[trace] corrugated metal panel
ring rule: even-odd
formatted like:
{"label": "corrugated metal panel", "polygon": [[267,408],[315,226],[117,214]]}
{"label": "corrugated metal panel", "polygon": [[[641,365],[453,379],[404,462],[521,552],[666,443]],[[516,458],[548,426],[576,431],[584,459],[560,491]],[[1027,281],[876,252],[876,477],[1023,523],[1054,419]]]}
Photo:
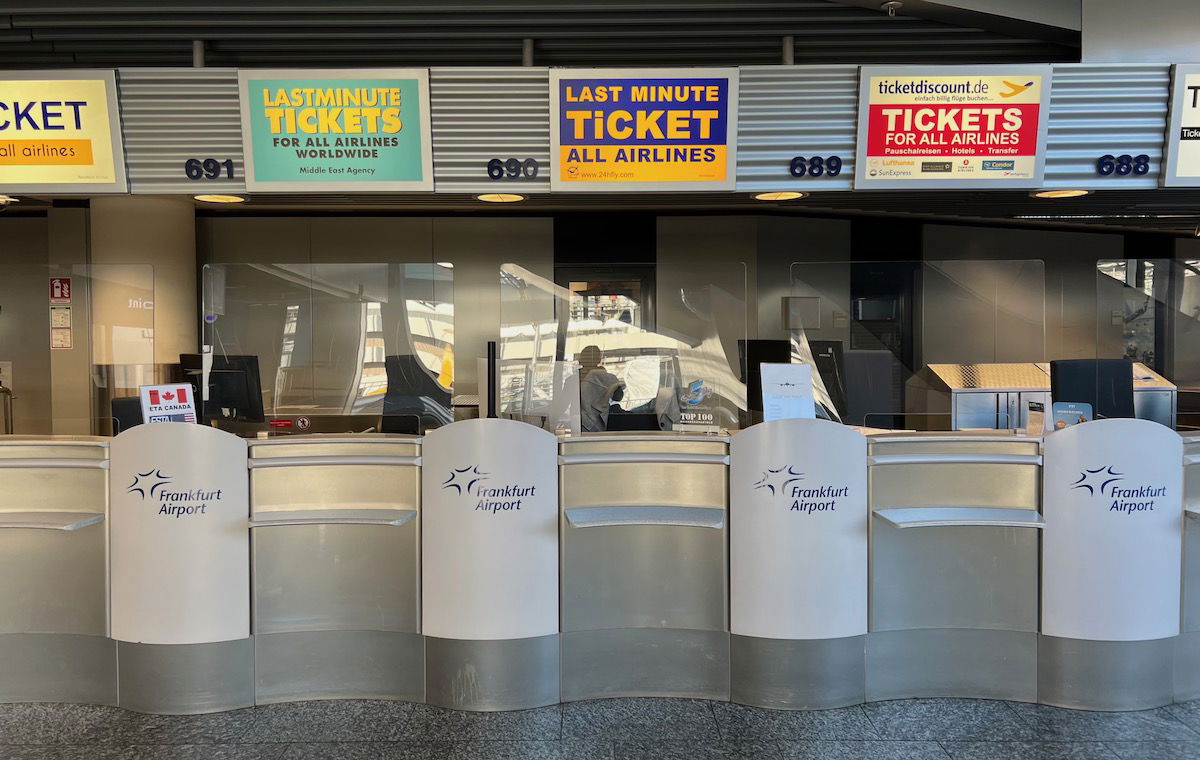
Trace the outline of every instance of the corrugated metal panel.
{"label": "corrugated metal panel", "polygon": [[[1054,64],[1046,155],[1045,186],[1113,190],[1157,187],[1163,159],[1164,139],[1168,114],[1170,66],[1166,64]],[[1150,171],[1147,175],[1099,176],[1096,170],[1096,159],[1106,154],[1149,155]]]}
{"label": "corrugated metal panel", "polygon": [[[548,69],[541,67],[505,67],[501,68],[430,68],[430,92],[435,190],[441,192],[546,192],[550,186],[550,126]],[[487,164],[492,158],[525,160],[532,158],[538,162],[539,169],[535,179],[524,178],[492,180],[487,175]]]}
{"label": "corrugated metal panel", "polygon": [[[118,81],[130,190],[135,194],[241,193],[245,190],[237,75],[236,69],[196,68],[133,69],[119,69]],[[232,160],[234,165],[234,179],[227,179],[223,170],[217,179],[188,180],[184,171],[185,162],[190,158]]]}
{"label": "corrugated metal panel", "polygon": [[[741,67],[739,77],[737,191],[756,192],[786,189],[802,191],[851,189],[853,182],[858,79],[858,67],[851,65],[830,66],[783,66]],[[793,178],[788,171],[791,158],[818,156],[825,158],[834,155],[841,157],[844,163],[839,176]]]}

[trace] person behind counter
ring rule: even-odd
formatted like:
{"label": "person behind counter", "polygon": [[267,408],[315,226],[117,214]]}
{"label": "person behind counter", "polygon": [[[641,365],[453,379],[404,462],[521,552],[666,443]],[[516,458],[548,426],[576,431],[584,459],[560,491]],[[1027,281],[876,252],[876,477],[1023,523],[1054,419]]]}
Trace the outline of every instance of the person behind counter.
{"label": "person behind counter", "polygon": [[581,427],[584,432],[602,432],[606,430],[611,406],[623,398],[625,387],[619,378],[606,370],[602,365],[603,354],[597,345],[588,345],[577,355],[580,366],[580,408]]}

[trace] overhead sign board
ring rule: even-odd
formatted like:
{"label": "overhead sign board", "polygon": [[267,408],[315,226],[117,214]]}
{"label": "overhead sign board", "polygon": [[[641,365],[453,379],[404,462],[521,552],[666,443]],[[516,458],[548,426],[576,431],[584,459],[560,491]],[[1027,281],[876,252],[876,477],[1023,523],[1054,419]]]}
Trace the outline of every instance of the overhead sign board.
{"label": "overhead sign board", "polygon": [[127,188],[114,71],[13,71],[0,74],[0,186],[10,191],[72,193],[125,192]]}
{"label": "overhead sign board", "polygon": [[1167,132],[1166,165],[1161,184],[1168,186],[1200,186],[1200,65],[1188,65],[1176,64],[1174,69],[1170,108],[1170,120]]}
{"label": "overhead sign board", "polygon": [[1038,188],[1043,180],[1051,66],[1047,65],[977,67],[865,67],[861,68],[855,188],[870,189]]}
{"label": "overhead sign board", "polygon": [[738,75],[736,69],[682,68],[678,69],[551,69],[550,74],[552,191],[731,191],[735,186]]}
{"label": "overhead sign board", "polygon": [[433,189],[432,157],[427,69],[363,69],[355,70],[239,70],[242,133],[247,190],[283,192],[373,192],[428,191]]}

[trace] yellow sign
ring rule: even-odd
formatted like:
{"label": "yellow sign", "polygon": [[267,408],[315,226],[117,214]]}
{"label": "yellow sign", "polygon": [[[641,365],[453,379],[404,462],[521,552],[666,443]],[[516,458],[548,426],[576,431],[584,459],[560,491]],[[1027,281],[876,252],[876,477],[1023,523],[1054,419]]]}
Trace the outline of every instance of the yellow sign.
{"label": "yellow sign", "polygon": [[556,161],[551,180],[551,190],[571,191],[654,190],[734,190],[735,183],[737,69],[630,69],[626,70],[556,69],[551,71],[552,114],[552,154]]}
{"label": "yellow sign", "polygon": [[123,172],[114,159],[114,120],[109,108],[112,79],[0,79],[0,190],[13,185],[123,185]]}

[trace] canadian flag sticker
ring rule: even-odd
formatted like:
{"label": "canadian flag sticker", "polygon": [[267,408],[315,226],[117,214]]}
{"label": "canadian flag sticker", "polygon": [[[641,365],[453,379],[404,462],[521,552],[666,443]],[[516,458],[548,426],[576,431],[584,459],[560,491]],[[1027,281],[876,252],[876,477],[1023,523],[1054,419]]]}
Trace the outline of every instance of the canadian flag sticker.
{"label": "canadian flag sticker", "polygon": [[190,385],[176,385],[143,386],[140,391],[143,419],[144,423],[167,422],[196,422],[196,415],[193,402],[190,396]]}

